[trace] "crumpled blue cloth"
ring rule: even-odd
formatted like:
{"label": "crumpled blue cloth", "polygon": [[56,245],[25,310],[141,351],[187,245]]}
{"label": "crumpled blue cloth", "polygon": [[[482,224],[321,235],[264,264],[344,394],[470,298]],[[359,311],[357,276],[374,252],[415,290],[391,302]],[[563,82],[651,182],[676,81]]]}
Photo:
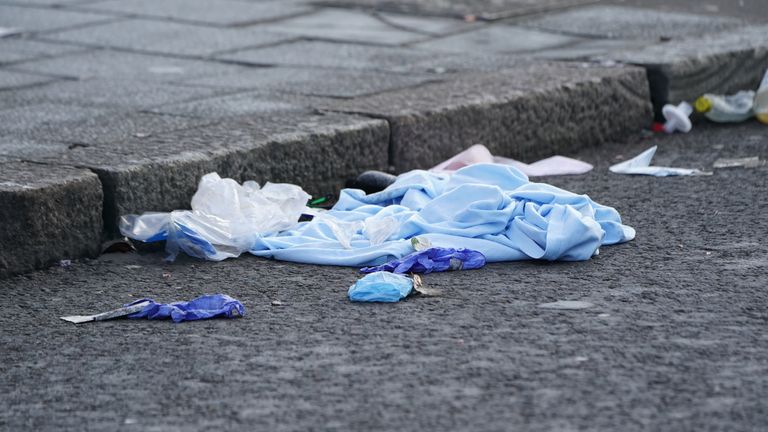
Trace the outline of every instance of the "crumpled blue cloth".
{"label": "crumpled blue cloth", "polygon": [[[274,234],[248,233],[249,253],[259,256],[294,262],[362,267],[379,265],[414,252],[409,239],[416,236],[423,237],[436,247],[472,249],[482,253],[488,262],[536,259],[573,261],[586,260],[597,254],[600,247],[628,241],[636,236],[633,228],[623,225],[619,213],[614,209],[594,202],[588,196],[575,194],[547,184],[530,182],[525,174],[512,166],[496,164],[476,164],[459,169],[453,173],[439,173],[417,170],[399,175],[395,182],[383,191],[367,195],[360,189],[343,189],[334,208],[311,221],[297,224],[294,228]],[[208,259],[218,259],[212,241],[179,219],[175,231],[178,244],[187,244]],[[375,226],[391,227],[374,235]],[[144,238],[156,238],[150,231]]]}
{"label": "crumpled blue cloth", "polygon": [[165,319],[170,318],[177,323],[184,321],[189,321],[207,319],[217,317],[222,317],[231,318],[243,316],[246,312],[241,302],[225,294],[215,294],[211,295],[204,295],[187,302],[182,301],[165,304],[156,303],[151,299],[143,299],[137,300],[125,306],[130,306],[147,300],[151,303],[141,311],[127,316],[128,318],[139,319],[137,318],[159,319]]}
{"label": "crumpled blue cloth", "polygon": [[455,248],[462,247],[478,251],[490,262],[536,259],[573,261],[586,260],[597,254],[600,246],[626,242],[636,237],[634,229],[622,224],[620,215],[615,209],[595,203],[588,196],[575,194],[547,184],[530,182],[525,175],[514,167],[496,164],[475,164],[447,174],[416,170],[399,175],[396,182],[383,191],[368,195],[357,189],[341,190],[339,201],[327,214],[347,223],[364,221],[369,218],[392,217],[400,227],[381,244],[373,244],[360,230],[351,237],[350,248],[342,247],[331,228],[319,220],[299,224],[297,228],[274,235],[257,238],[250,252],[254,255],[288,261],[330,265],[363,266],[379,265],[413,252],[409,239],[416,236],[423,237],[436,247]]}
{"label": "crumpled blue cloth", "polygon": [[348,296],[351,301],[364,302],[397,302],[409,295],[413,287],[413,281],[408,277],[398,274],[383,271],[371,273],[358,280],[355,284],[350,287],[348,291]]}
{"label": "crumpled blue cloth", "polygon": [[385,271],[395,273],[430,273],[434,271],[439,272],[450,270],[466,270],[482,268],[485,264],[486,260],[482,253],[472,250],[460,248],[460,249],[432,247],[421,251],[415,252],[400,259],[394,260],[380,266],[366,267],[359,270],[363,273],[370,273],[378,271]]}

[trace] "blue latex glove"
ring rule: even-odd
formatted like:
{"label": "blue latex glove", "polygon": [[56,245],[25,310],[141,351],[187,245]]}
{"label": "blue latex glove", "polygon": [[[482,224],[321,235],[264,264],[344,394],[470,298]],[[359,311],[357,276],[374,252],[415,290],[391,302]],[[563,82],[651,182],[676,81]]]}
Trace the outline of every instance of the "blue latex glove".
{"label": "blue latex glove", "polygon": [[367,275],[360,279],[353,285],[349,289],[348,294],[350,301],[367,302],[397,302],[409,295],[413,287],[413,281],[409,278],[402,275],[385,272],[376,272]]}
{"label": "blue latex glove", "polygon": [[364,273],[370,273],[378,271],[383,271],[395,273],[421,273],[440,272],[450,270],[464,270],[477,269],[483,267],[486,262],[485,256],[481,253],[473,250],[460,248],[460,249],[433,247],[421,251],[415,252],[402,258],[394,260],[382,265],[362,268],[360,271]]}
{"label": "blue latex glove", "polygon": [[127,316],[128,318],[139,319],[137,318],[160,319],[165,319],[170,318],[175,322],[199,320],[217,317],[222,317],[231,318],[243,316],[245,313],[244,306],[237,300],[229,296],[222,294],[214,294],[212,295],[204,295],[187,302],[182,301],[165,304],[156,303],[151,299],[143,299],[137,300],[125,306],[126,307],[140,302],[149,301],[149,305],[141,311]]}

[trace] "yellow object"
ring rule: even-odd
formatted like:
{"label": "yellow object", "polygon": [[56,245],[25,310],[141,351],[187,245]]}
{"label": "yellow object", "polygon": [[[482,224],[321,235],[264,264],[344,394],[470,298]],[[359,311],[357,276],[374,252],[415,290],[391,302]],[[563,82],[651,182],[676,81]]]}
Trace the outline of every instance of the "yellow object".
{"label": "yellow object", "polygon": [[694,106],[697,112],[701,113],[705,113],[711,110],[713,105],[711,100],[705,96],[700,96],[702,97],[697,98],[695,102],[694,101]]}
{"label": "yellow object", "polygon": [[[768,124],[768,84],[767,86],[761,87],[756,96],[754,102],[754,109],[756,117],[759,121],[763,123]],[[768,79],[768,74],[766,76]]]}
{"label": "yellow object", "polygon": [[754,100],[754,111],[756,116],[759,121],[763,123],[768,124],[768,70],[766,73],[760,85]]}

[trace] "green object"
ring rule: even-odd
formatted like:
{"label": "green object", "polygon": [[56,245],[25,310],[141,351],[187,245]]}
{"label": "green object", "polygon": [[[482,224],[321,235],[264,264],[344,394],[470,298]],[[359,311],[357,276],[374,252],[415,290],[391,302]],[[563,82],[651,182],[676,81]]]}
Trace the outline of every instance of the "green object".
{"label": "green object", "polygon": [[311,200],[308,205],[310,207],[312,207],[319,206],[319,205],[328,201],[328,198],[326,197],[322,197],[314,200]]}

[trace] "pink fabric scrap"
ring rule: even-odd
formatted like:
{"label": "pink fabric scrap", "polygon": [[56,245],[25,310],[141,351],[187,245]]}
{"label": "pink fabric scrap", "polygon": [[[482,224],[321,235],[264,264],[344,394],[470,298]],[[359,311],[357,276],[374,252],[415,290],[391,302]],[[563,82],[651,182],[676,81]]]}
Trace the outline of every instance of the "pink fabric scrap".
{"label": "pink fabric scrap", "polygon": [[592,165],[588,163],[574,159],[558,155],[543,159],[533,163],[527,164],[513,159],[492,155],[490,151],[482,144],[476,144],[447,160],[430,169],[430,171],[437,172],[448,172],[455,171],[463,167],[479,163],[496,163],[514,166],[528,176],[574,175],[587,173],[593,169]]}

